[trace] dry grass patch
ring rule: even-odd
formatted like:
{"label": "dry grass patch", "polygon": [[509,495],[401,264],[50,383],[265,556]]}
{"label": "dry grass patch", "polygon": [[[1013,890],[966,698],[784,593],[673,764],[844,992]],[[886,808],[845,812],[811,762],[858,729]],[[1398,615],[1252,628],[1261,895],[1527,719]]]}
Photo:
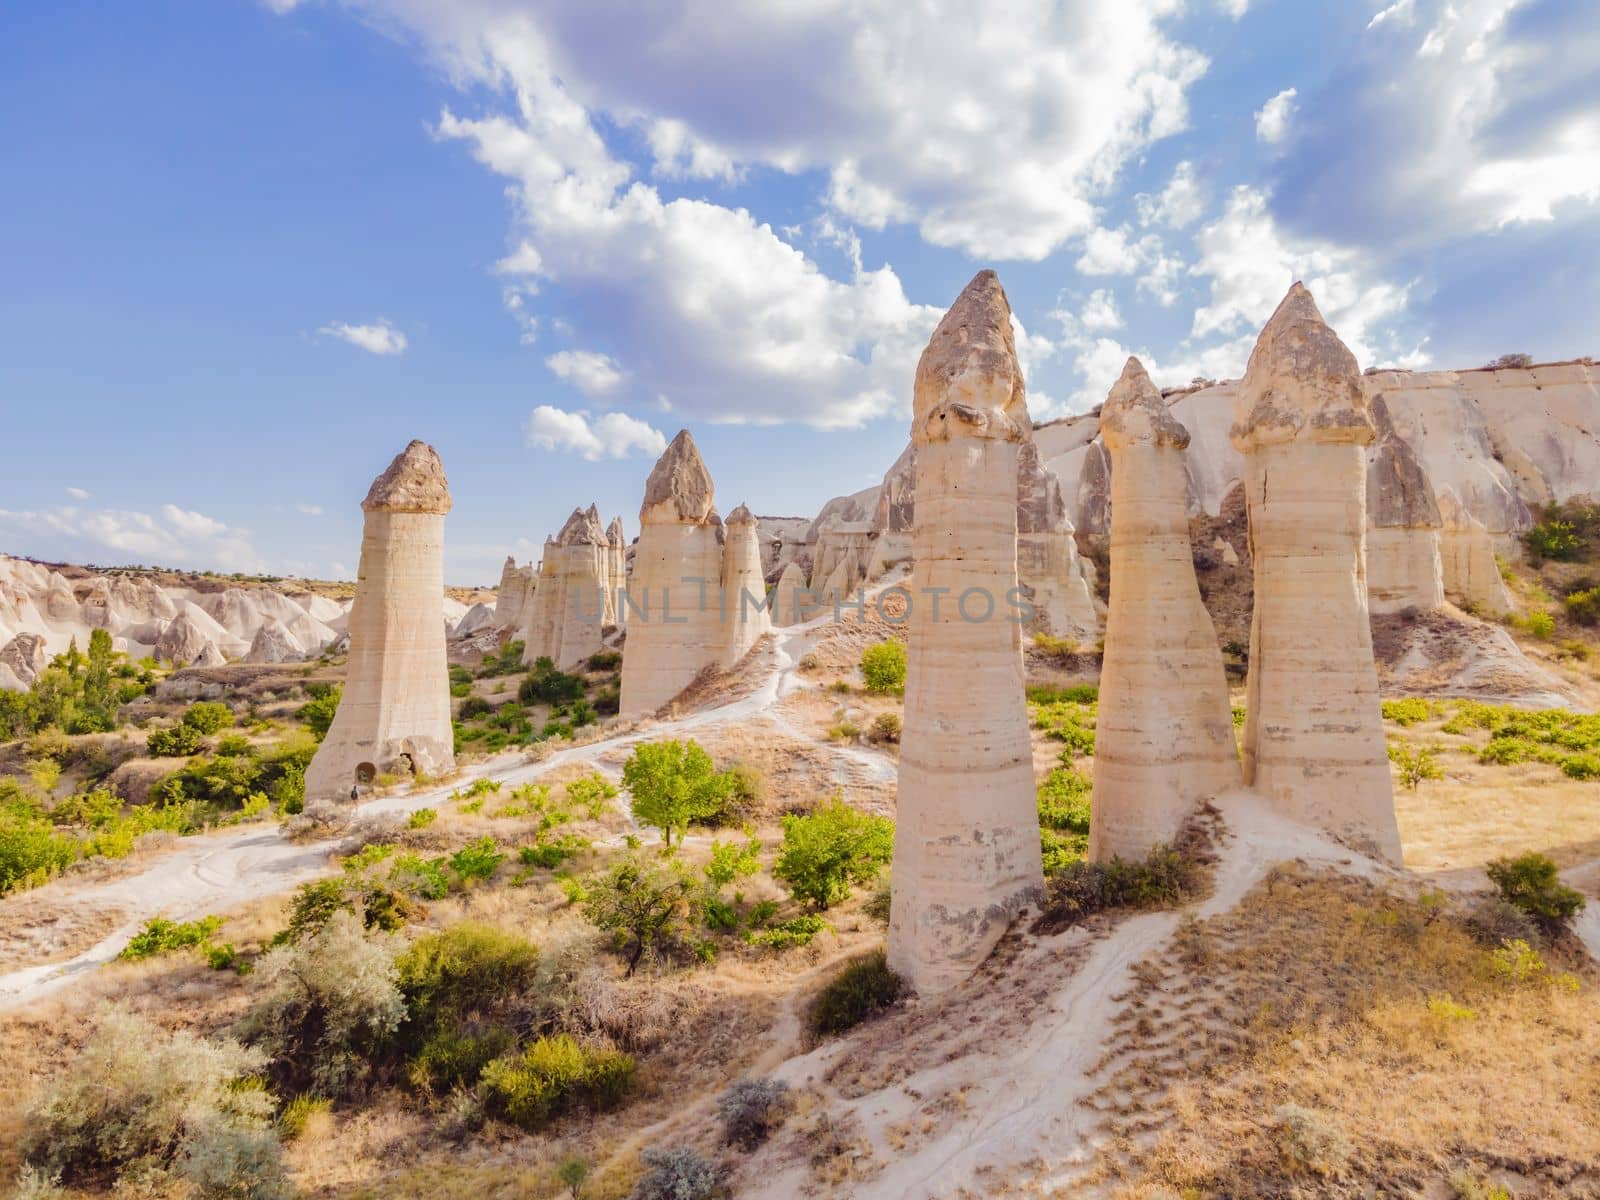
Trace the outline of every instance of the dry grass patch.
{"label": "dry grass patch", "polygon": [[1600,1196],[1600,1006],[1593,984],[1562,973],[1574,964],[1552,959],[1540,970],[1509,967],[1511,959],[1476,943],[1438,900],[1387,893],[1365,881],[1290,868],[1278,869],[1230,914],[1184,925],[1168,949],[1139,965],[1099,1071],[1100,1087],[1089,1100],[1111,1149],[1101,1159],[1101,1181],[1121,1184],[1125,1196],[1149,1196],[1160,1186],[1193,1197],[1439,1195],[1450,1176],[1514,1178],[1516,1196]]}

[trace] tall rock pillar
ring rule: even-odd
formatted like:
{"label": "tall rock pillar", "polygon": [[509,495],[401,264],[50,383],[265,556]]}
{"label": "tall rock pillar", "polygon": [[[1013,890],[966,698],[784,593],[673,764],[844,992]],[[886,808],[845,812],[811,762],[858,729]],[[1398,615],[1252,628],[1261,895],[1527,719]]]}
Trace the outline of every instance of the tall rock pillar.
{"label": "tall rock pillar", "polygon": [[993,271],[978,272],[942,320],[919,362],[915,381],[912,435],[918,449],[906,697],[900,760],[888,961],[920,991],[933,994],[958,984],[982,962],[1021,908],[1042,890],[1041,856],[1018,623],[1008,600],[1017,594],[1018,451],[1032,432],[1006,297]]}
{"label": "tall rock pillar", "polygon": [[1203,604],[1194,571],[1188,521],[1184,451],[1191,441],[1188,431],[1172,414],[1137,358],[1130,358],[1101,411],[1100,432],[1111,462],[1110,591],[1096,733],[1089,856],[1095,860],[1143,858],[1157,842],[1169,842],[1199,802],[1241,783],[1227,684],[1215,628]]}
{"label": "tall rock pillar", "polygon": [[1366,485],[1365,448],[1375,437],[1356,359],[1324,321],[1306,287],[1296,282],[1262,331],[1240,386],[1231,440],[1246,460],[1245,478],[1254,573],[1254,597],[1244,750],[1244,779],[1284,813],[1398,861],[1400,850],[1370,631],[1365,565]]}
{"label": "tall rock pillar", "polygon": [[651,714],[676,697],[704,667],[721,660],[726,639],[719,592],[722,575],[723,525],[713,506],[715,487],[689,432],[683,429],[672,441],[650,474],[640,515],[641,525],[627,597],[628,635],[623,658],[620,711],[623,716]]}
{"label": "tall rock pillar", "polygon": [[721,665],[730,666],[739,661],[771,627],[771,615],[767,606],[766,589],[762,571],[756,519],[747,506],[741,503],[726,517],[721,588],[727,614],[726,638]]}
{"label": "tall rock pillar", "polygon": [[347,798],[358,779],[370,780],[377,772],[441,772],[455,765],[444,629],[441,619],[443,525],[452,504],[441,462],[432,447],[415,439],[375,481],[362,505],[365,515],[356,591],[348,622],[350,645],[343,695],[332,725],[306,772],[306,800]]}

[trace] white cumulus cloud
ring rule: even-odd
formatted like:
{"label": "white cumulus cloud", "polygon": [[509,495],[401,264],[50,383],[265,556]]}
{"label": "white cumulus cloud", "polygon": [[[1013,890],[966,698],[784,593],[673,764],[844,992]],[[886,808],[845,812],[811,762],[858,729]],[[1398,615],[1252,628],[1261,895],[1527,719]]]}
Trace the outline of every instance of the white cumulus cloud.
{"label": "white cumulus cloud", "polygon": [[398,355],[408,347],[406,335],[392,326],[387,320],[381,319],[371,324],[351,324],[343,322],[331,322],[317,330],[320,334],[337,338],[368,352],[378,355]]}
{"label": "white cumulus cloud", "polygon": [[625,376],[614,360],[604,353],[581,350],[565,350],[546,357],[545,364],[558,377],[571,383],[588,397],[595,398],[615,392],[622,383]]}
{"label": "white cumulus cloud", "polygon": [[667,441],[663,434],[645,422],[620,412],[608,412],[595,417],[588,413],[564,410],[548,405],[540,405],[533,409],[525,427],[528,443],[536,448],[573,452],[590,461],[597,461],[603,458],[623,458],[631,454],[658,455],[666,449]]}
{"label": "white cumulus cloud", "polygon": [[90,492],[80,487],[70,486],[65,488],[67,495],[76,500],[82,501],[90,498]]}
{"label": "white cumulus cloud", "polygon": [[232,571],[263,571],[265,562],[253,546],[250,533],[199,512],[168,503],[154,513],[135,510],[103,509],[87,510],[71,507],[18,511],[0,509],[0,530],[40,555],[113,564],[134,563]]}
{"label": "white cumulus cloud", "polygon": [[1276,145],[1282,142],[1288,134],[1291,119],[1296,111],[1297,88],[1288,88],[1274,95],[1255,113],[1255,126],[1257,139],[1268,145]]}

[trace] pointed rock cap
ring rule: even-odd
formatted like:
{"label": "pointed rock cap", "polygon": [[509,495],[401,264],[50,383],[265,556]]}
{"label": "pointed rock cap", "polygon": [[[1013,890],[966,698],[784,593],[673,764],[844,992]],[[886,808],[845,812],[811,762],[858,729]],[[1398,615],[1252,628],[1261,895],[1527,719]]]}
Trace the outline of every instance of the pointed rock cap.
{"label": "pointed rock cap", "polygon": [[1315,441],[1369,443],[1374,435],[1357,360],[1322,317],[1308,289],[1296,281],[1265,326],[1253,350],[1237,396],[1231,440],[1242,453],[1258,445],[1289,442],[1303,434]]}
{"label": "pointed rock cap", "polygon": [[714,488],[710,475],[688,430],[684,429],[677,434],[655,465],[648,479],[640,515],[642,523],[669,523],[702,524],[713,509]]}
{"label": "pointed rock cap", "polygon": [[1016,357],[1009,303],[994,270],[979,270],[942,319],[919,360],[915,378],[912,436],[919,443],[969,437],[1021,442],[1031,431],[1022,372]]}
{"label": "pointed rock cap", "polygon": [[1099,427],[1101,436],[1109,450],[1132,445],[1146,445],[1184,449],[1190,444],[1190,433],[1172,414],[1168,405],[1136,357],[1130,357],[1102,407]]}
{"label": "pointed rock cap", "polygon": [[585,545],[608,545],[606,535],[600,524],[597,509],[592,505],[589,509],[575,508],[558,534],[556,540],[557,544],[564,546]]}
{"label": "pointed rock cap", "polygon": [[607,543],[614,548],[620,548],[626,545],[626,538],[622,520],[620,515],[614,517],[607,530]]}
{"label": "pointed rock cap", "polygon": [[361,508],[366,511],[406,512],[444,514],[451,510],[452,504],[447,482],[439,457],[433,447],[419,440],[413,440],[374,482]]}
{"label": "pointed rock cap", "polygon": [[727,525],[746,525],[753,526],[757,524],[756,518],[746,504],[742,503],[732,510],[725,519]]}

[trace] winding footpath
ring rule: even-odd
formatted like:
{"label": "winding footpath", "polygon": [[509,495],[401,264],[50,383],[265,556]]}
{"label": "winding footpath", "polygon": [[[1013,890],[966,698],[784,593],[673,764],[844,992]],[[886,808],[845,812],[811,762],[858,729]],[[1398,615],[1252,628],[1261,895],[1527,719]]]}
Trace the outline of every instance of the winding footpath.
{"label": "winding footpath", "polygon": [[[63,889],[63,904],[120,910],[126,920],[92,947],[66,960],[26,967],[0,975],[0,1013],[26,1005],[62,989],[115,958],[145,921],[157,916],[186,921],[245,902],[285,892],[337,869],[331,857],[336,842],[294,843],[275,825],[254,824],[240,829],[183,839],[178,848],[162,855],[137,874],[99,884],[75,888],[69,878],[51,885]],[[804,737],[777,709],[782,700],[805,686],[798,676],[798,663],[820,638],[828,616],[775,632],[777,641],[768,652],[770,670],[753,694],[670,721],[648,722],[623,734],[556,752],[536,764],[508,754],[473,765],[444,787],[376,798],[353,807],[352,816],[401,815],[443,805],[458,788],[482,777],[514,788],[566,765],[593,763],[608,752],[662,737],[676,737],[764,718],[793,736]],[[886,757],[862,749],[818,744],[877,781],[893,780],[896,765]]]}

